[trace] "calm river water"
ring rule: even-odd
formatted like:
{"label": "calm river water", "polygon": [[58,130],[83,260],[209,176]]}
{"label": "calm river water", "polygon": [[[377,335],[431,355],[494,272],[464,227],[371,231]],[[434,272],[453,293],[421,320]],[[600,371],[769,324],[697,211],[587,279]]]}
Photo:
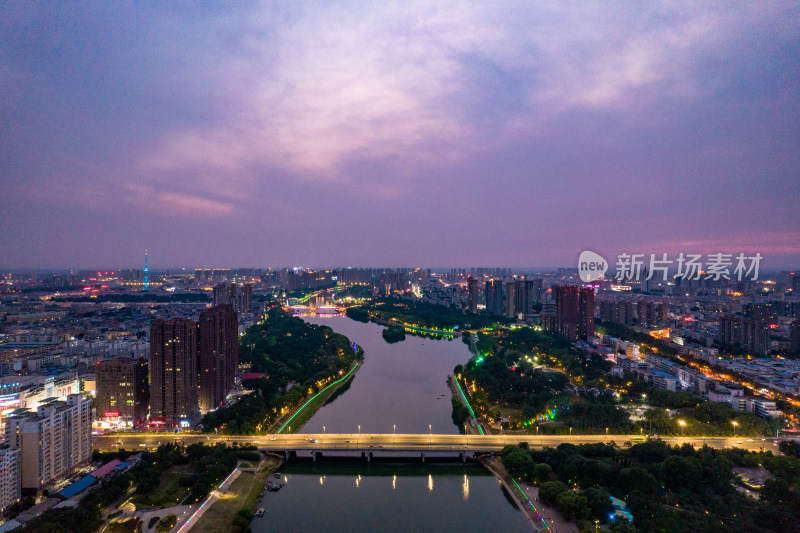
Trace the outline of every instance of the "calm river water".
{"label": "calm river water", "polygon": [[[315,531],[334,532],[373,531],[440,531],[444,532],[527,531],[524,516],[507,497],[496,479],[477,465],[363,462],[359,460],[324,460],[315,464],[299,461],[288,464],[282,469],[284,488],[274,493],[266,493],[261,505],[266,509],[265,517],[253,519],[253,532]],[[305,318],[310,323],[327,325],[364,348],[365,360],[349,387],[317,412],[301,430],[308,433],[331,433],[357,433],[359,424],[361,433],[391,433],[396,425],[397,433],[428,433],[457,433],[458,429],[452,422],[450,392],[445,381],[455,365],[466,362],[470,356],[467,346],[459,339],[449,341],[407,336],[405,341],[390,345],[382,339],[383,326],[361,323],[342,316]]]}

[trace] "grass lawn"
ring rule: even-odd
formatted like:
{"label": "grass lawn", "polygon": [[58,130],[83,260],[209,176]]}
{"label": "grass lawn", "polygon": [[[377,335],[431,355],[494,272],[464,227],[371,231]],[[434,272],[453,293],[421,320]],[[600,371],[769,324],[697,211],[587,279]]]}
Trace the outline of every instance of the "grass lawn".
{"label": "grass lawn", "polygon": [[276,463],[267,460],[256,474],[249,472],[242,472],[225,494],[220,497],[202,516],[193,529],[197,531],[212,531],[216,533],[229,533],[237,530],[232,525],[233,518],[239,510],[244,509],[254,511],[258,496],[262,489],[269,474],[275,471]]}
{"label": "grass lawn", "polygon": [[521,416],[522,409],[517,408],[513,408],[501,406],[496,404],[490,407],[489,411],[493,414],[499,411],[503,417],[511,418],[513,416],[517,415]]}
{"label": "grass lawn", "polygon": [[182,487],[180,484],[180,479],[185,476],[191,475],[192,471],[190,465],[180,465],[169,469],[163,472],[160,478],[158,487],[152,493],[146,494],[137,494],[131,500],[137,509],[148,508],[163,508],[178,505],[186,496],[189,492],[191,487]]}

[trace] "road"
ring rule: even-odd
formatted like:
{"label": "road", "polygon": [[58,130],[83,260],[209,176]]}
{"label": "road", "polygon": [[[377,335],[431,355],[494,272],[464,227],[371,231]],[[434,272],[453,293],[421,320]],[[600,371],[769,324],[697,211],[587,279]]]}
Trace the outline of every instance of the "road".
{"label": "road", "polygon": [[[185,445],[200,442],[207,444],[224,443],[254,444],[261,449],[274,450],[335,450],[366,451],[372,449],[415,451],[459,451],[468,450],[484,452],[500,451],[506,444],[514,444],[524,441],[534,448],[546,446],[555,447],[564,442],[575,444],[598,442],[614,442],[619,445],[633,440],[634,435],[575,435],[571,436],[501,435],[379,434],[292,434],[245,436],[227,436],[165,433],[161,434],[134,434],[93,436],[93,447],[102,450],[111,450],[118,446],[130,450],[154,448],[161,444],[178,440]],[[775,438],[748,438],[687,436],[683,437],[664,437],[660,439],[671,445],[689,443],[699,447],[705,444],[715,448],[736,447],[752,450],[764,449],[776,451]]]}

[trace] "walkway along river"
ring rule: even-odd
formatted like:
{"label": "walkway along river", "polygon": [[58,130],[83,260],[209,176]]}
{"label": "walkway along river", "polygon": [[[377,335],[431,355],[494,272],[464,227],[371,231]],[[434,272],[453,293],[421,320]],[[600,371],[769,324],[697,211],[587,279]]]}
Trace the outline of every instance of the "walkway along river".
{"label": "walkway along river", "polygon": [[[253,519],[252,530],[258,533],[274,531],[529,531],[526,519],[493,476],[478,465],[367,462],[358,460],[324,460],[314,463],[298,461],[283,466],[281,482],[286,485],[279,491],[266,493],[261,506],[266,509],[265,517]],[[382,338],[383,325],[357,322],[343,316],[306,318],[310,323],[327,325],[364,348],[365,360],[352,381],[344,387],[303,426],[302,433],[412,433],[457,434],[459,429],[452,421],[451,393],[446,379],[455,365],[466,362],[472,354],[461,340],[437,340],[408,335],[405,341],[389,345]]]}

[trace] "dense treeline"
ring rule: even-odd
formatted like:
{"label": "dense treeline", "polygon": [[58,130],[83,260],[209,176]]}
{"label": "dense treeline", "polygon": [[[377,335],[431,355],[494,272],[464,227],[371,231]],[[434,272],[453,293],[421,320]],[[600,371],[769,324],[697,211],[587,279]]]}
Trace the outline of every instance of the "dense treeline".
{"label": "dense treeline", "polygon": [[400,327],[396,326],[389,326],[382,331],[382,336],[387,343],[394,343],[399,342],[405,340],[406,335],[404,329]]}
{"label": "dense treeline", "polygon": [[[513,476],[539,485],[539,495],[542,500],[556,506],[566,519],[609,521],[612,513],[609,495],[626,500],[636,527],[643,531],[678,531],[695,532],[718,531],[795,531],[800,515],[800,458],[775,456],[768,452],[754,453],[739,449],[718,450],[707,447],[696,449],[688,445],[671,447],[661,441],[649,441],[624,450],[607,444],[563,445],[538,451],[527,451],[527,445],[506,447],[501,454],[504,465]],[[760,464],[776,477],[765,482],[758,501],[737,490],[733,467],[755,467]]]}
{"label": "dense treeline", "polygon": [[334,332],[328,327],[309,324],[284,312],[279,306],[275,305],[270,308],[264,321],[248,329],[240,343],[240,361],[252,363],[252,371],[266,373],[266,378],[246,382],[245,386],[257,391],[244,397],[232,406],[208,413],[203,419],[204,430],[209,431],[224,425],[224,432],[230,434],[251,434],[265,430],[279,415],[282,410],[295,408],[308,394],[318,391],[333,378],[347,372],[361,353],[354,352],[347,337]]}
{"label": "dense treeline", "polygon": [[354,320],[365,323],[369,322],[370,317],[368,311],[362,307],[358,306],[347,308],[346,312],[346,316]]}
{"label": "dense treeline", "polygon": [[[423,302],[417,302],[393,298],[378,298],[359,307],[368,313],[386,319],[392,319],[407,324],[413,324],[425,328],[451,330],[455,328],[460,330],[488,328],[509,321],[502,317],[489,317],[474,314],[464,313],[454,308]],[[351,318],[358,319],[348,310],[348,314]]]}
{"label": "dense treeline", "polygon": [[53,301],[62,302],[98,302],[143,303],[151,302],[156,303],[197,302],[206,302],[211,301],[211,297],[207,294],[201,293],[184,293],[162,294],[157,294],[149,293],[131,294],[105,294],[94,296],[66,297],[58,298],[53,298]]}
{"label": "dense treeline", "polygon": [[[127,472],[113,475],[91,489],[75,508],[49,510],[26,523],[22,531],[41,533],[81,533],[98,530],[102,525],[102,511],[135,487],[135,494],[146,495],[155,490],[163,473],[172,466],[191,464],[192,475],[184,478],[187,487],[192,487],[187,501],[193,502],[203,500],[235,467],[238,459],[258,460],[261,456],[254,447],[230,447],[220,444],[209,446],[199,443],[183,448],[177,444],[163,444],[157,450],[141,452],[141,460]],[[107,462],[115,458],[126,461],[134,452],[124,451],[104,453],[94,450],[93,460]]]}
{"label": "dense treeline", "polygon": [[528,328],[516,328],[497,335],[480,334],[476,346],[478,354],[465,365],[457,365],[453,371],[467,383],[474,385],[473,407],[480,415],[497,416],[489,410],[490,403],[500,403],[521,409],[521,419],[511,419],[510,424],[511,429],[522,427],[523,421],[548,415],[548,420],[570,426],[601,431],[608,427],[626,429],[630,426],[626,413],[617,407],[610,396],[577,398],[567,391],[571,378],[579,380],[599,379],[608,370],[608,363],[599,357],[585,358],[580,356],[564,341],[548,333]]}

